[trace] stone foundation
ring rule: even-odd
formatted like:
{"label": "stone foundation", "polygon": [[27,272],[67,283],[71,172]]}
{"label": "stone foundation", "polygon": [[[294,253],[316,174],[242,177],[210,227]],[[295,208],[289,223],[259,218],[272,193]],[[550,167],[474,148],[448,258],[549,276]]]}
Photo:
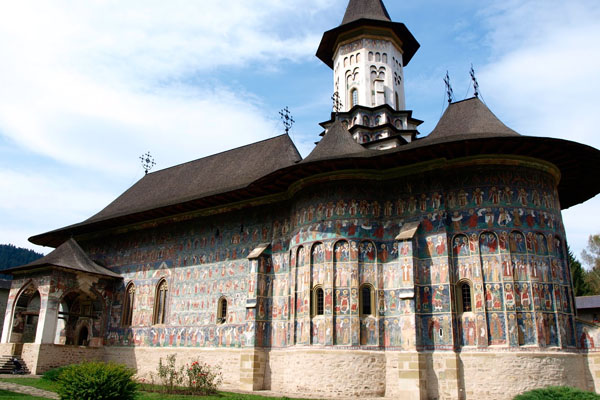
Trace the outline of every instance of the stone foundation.
{"label": "stone foundation", "polygon": [[291,393],[304,393],[327,396],[360,397],[376,397],[385,395],[386,365],[386,354],[382,352],[338,350],[324,350],[295,349],[291,350],[274,350],[269,353],[267,370],[265,376],[265,388],[278,392]]}
{"label": "stone foundation", "polygon": [[104,348],[99,348],[45,344],[41,344],[27,343],[23,345],[21,356],[23,360],[32,374],[41,374],[51,369],[61,366],[89,361],[100,361],[104,359]]}
{"label": "stone foundation", "polygon": [[[212,366],[219,366],[223,375],[223,387],[240,389],[241,363],[242,355],[252,354],[252,350],[230,349],[179,348],[175,347],[156,348],[152,347],[104,347],[104,360],[123,363],[137,370],[137,376],[149,379],[151,373],[156,373],[160,358],[166,360],[167,356],[171,354],[177,354],[177,366],[188,364],[196,360],[204,362]],[[253,390],[253,388],[243,389],[244,390]]]}
{"label": "stone foundation", "polygon": [[[223,388],[246,391],[269,390],[280,393],[324,397],[382,397],[407,400],[467,400],[471,399],[510,400],[516,395],[531,389],[557,385],[566,385],[597,392],[600,387],[600,353],[581,354],[556,352],[466,352],[462,353],[444,352],[423,353],[399,351],[380,352],[374,351],[300,348],[283,350],[221,349],[126,347],[113,347],[95,348],[46,344],[23,344],[22,357],[32,373],[40,374],[52,368],[88,360],[100,360],[124,363],[138,371],[138,376],[146,378],[155,373],[160,359],[176,353],[178,366],[198,360],[220,367],[223,375]],[[13,344],[2,344],[0,348],[5,355],[15,350]]]}

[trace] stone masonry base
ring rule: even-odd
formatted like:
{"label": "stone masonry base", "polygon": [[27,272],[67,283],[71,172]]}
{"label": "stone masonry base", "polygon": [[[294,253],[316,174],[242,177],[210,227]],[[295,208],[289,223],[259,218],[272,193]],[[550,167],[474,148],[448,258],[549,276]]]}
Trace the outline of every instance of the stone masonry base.
{"label": "stone masonry base", "polygon": [[[46,344],[23,344],[22,357],[32,373],[40,374],[52,368],[88,360],[100,360],[124,363],[138,371],[138,376],[146,378],[155,373],[160,359],[176,353],[178,365],[198,360],[220,367],[223,375],[223,388],[244,391],[268,390],[284,394],[302,394],[321,397],[382,397],[407,400],[461,400],[465,399],[510,400],[517,394],[535,388],[556,385],[566,385],[593,391],[600,390],[600,353],[581,354],[558,352],[434,352],[430,353],[296,348],[280,350],[171,348],[129,347],[113,347],[95,348]],[[0,351],[4,354],[12,354],[13,348],[10,344],[1,344]]]}

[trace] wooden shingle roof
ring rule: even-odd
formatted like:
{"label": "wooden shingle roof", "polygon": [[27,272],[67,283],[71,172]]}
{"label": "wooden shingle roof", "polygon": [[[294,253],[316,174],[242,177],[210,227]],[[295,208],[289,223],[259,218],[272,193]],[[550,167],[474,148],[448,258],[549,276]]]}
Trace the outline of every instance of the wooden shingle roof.
{"label": "wooden shingle roof", "polygon": [[85,222],[93,222],[180,203],[195,199],[242,188],[259,178],[279,169],[292,165],[301,160],[301,156],[288,135],[284,134],[276,137],[220,153],[145,175],[145,176],[100,212],[90,218]]}
{"label": "wooden shingle roof", "polygon": [[366,149],[361,145],[357,143],[350,132],[337,120],[328,130],[322,139],[318,143],[311,153],[301,162],[304,163],[321,160],[330,159],[353,155],[373,152]]}
{"label": "wooden shingle roof", "polygon": [[374,28],[381,32],[390,32],[402,49],[402,60],[404,66],[408,65],[410,61],[420,46],[412,34],[404,24],[392,21],[382,1],[383,0],[350,0],[341,25],[324,33],[318,49],[316,55],[321,60],[333,70],[333,57],[338,46],[341,41],[348,40],[349,36],[358,34],[358,31],[364,28],[370,29]]}
{"label": "wooden shingle roof", "polygon": [[12,273],[36,269],[42,267],[58,267],[87,273],[115,278],[121,278],[121,276],[99,265],[92,261],[75,240],[71,238],[66,241],[61,245],[47,255],[31,263],[9,269],[5,271]]}
{"label": "wooden shingle roof", "polygon": [[479,137],[520,136],[517,132],[509,128],[497,118],[479,98],[474,97],[462,101],[451,103],[448,107],[432,132],[423,140],[430,140],[460,136],[471,137],[475,135]]}
{"label": "wooden shingle roof", "polygon": [[342,23],[342,25],[347,24],[356,20],[363,18],[375,20],[391,21],[391,19],[382,1],[383,0],[350,0],[345,13]]}

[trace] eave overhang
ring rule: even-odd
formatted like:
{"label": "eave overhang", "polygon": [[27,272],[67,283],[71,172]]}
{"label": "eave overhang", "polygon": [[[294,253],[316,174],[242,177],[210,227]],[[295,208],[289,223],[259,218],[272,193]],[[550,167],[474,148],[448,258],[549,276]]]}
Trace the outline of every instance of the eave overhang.
{"label": "eave overhang", "polygon": [[101,231],[109,231],[123,226],[142,225],[149,227],[158,225],[158,221],[167,218],[171,221],[177,221],[180,216],[200,210],[237,203],[245,202],[246,207],[260,204],[259,199],[284,193],[294,184],[317,175],[349,170],[359,170],[377,172],[419,164],[427,160],[453,160],[468,157],[483,157],[488,155],[495,159],[504,155],[530,158],[541,160],[556,166],[561,176],[558,186],[561,208],[565,209],[588,200],[600,192],[600,175],[595,173],[600,162],[600,151],[592,147],[574,142],[560,139],[527,136],[501,137],[479,137],[475,134],[471,134],[435,140],[420,139],[408,144],[388,150],[372,151],[293,165],[273,172],[245,186],[195,199],[145,210],[125,215],[117,215],[98,221],[81,223],[31,237],[30,241],[35,244],[56,247],[69,238]]}

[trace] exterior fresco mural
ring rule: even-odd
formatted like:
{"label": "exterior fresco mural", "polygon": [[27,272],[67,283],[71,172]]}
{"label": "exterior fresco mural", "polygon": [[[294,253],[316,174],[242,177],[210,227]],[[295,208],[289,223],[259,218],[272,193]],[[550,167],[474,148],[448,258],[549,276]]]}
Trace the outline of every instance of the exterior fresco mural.
{"label": "exterior fresco mural", "polygon": [[[428,173],[419,179],[384,182],[332,182],[302,189],[285,208],[254,207],[251,212],[233,212],[115,235],[112,239],[81,243],[91,258],[125,277],[120,288],[96,287],[103,307],[95,306],[105,316],[93,322],[93,336],[100,336],[107,345],[136,346],[237,347],[333,346],[344,348],[439,349],[534,346],[532,347],[595,348],[594,329],[575,324],[568,266],[566,261],[561,220],[553,176],[540,170],[509,167],[478,166],[453,172],[449,177]],[[157,285],[162,278],[167,282],[166,323],[153,324]],[[126,286],[135,287],[131,323],[124,325],[122,314]],[[49,297],[51,302],[78,282],[60,278],[54,284],[37,284],[41,291],[50,286],[59,294]],[[459,282],[469,284],[471,309],[461,310],[457,302]],[[395,239],[406,224],[420,223],[412,238]],[[228,303],[224,321],[217,314],[221,298]],[[258,256],[247,258],[260,244],[266,244]],[[322,288],[322,300],[316,298],[316,288]]]}

